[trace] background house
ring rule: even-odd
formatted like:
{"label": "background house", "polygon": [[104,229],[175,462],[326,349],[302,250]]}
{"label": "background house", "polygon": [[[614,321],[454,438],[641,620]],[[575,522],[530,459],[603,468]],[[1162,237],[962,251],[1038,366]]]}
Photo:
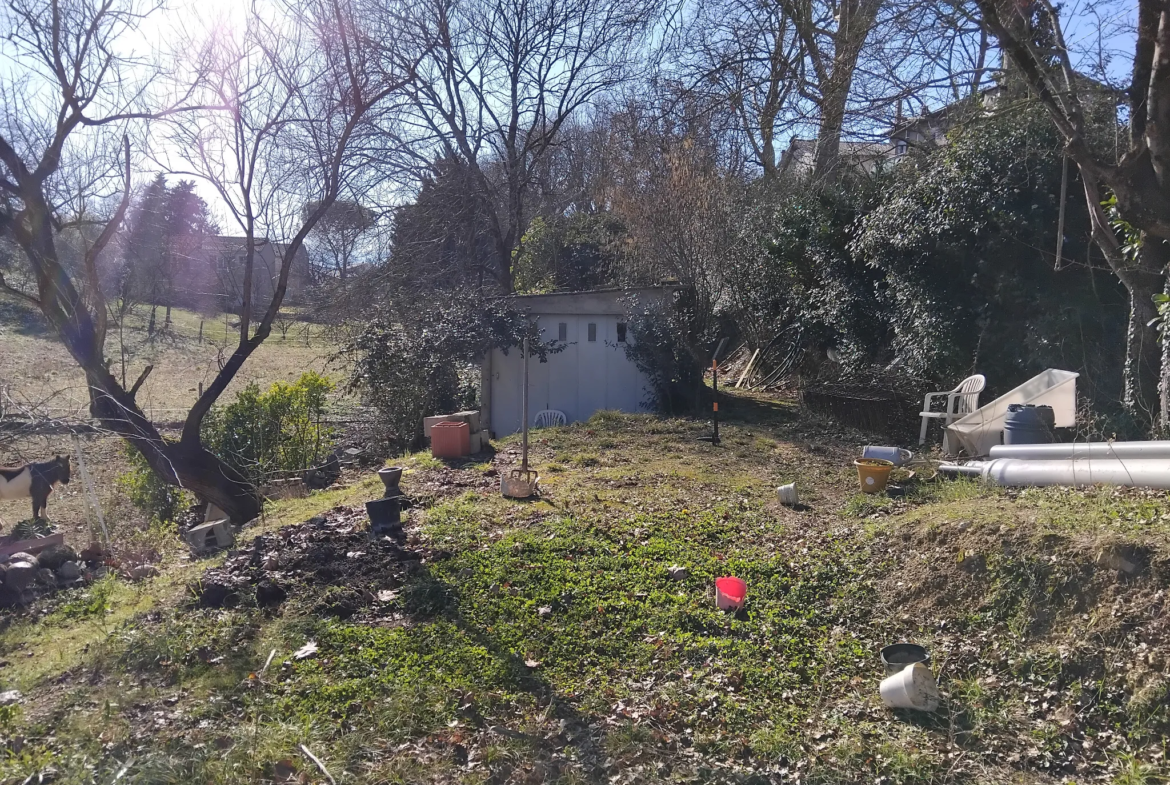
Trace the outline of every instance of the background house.
{"label": "background house", "polygon": [[[245,237],[214,236],[206,239],[205,265],[214,275],[214,292],[219,311],[238,312],[241,302],[247,246]],[[283,260],[287,252],[287,245],[258,238],[254,254],[252,296],[254,306],[265,309],[271,300]],[[284,304],[295,305],[303,303],[310,285],[310,268],[308,256],[302,244],[292,262]]]}
{"label": "background house", "polygon": [[[894,146],[883,142],[843,141],[838,144],[842,165],[871,174],[894,155]],[[813,171],[815,164],[817,140],[793,137],[781,157],[778,167],[780,173],[807,175]]]}
{"label": "background house", "polygon": [[[552,409],[564,412],[569,422],[583,421],[599,410],[645,411],[650,408],[651,392],[649,380],[626,355],[625,346],[634,339],[626,325],[627,298],[634,297],[641,304],[672,305],[676,287],[648,287],[635,289],[611,289],[582,292],[517,296],[514,301],[537,323],[543,340],[565,347],[541,363],[534,355],[529,364],[529,425],[541,410]],[[481,409],[495,435],[502,436],[522,429],[523,354],[515,346],[506,354],[495,348],[484,361]]]}

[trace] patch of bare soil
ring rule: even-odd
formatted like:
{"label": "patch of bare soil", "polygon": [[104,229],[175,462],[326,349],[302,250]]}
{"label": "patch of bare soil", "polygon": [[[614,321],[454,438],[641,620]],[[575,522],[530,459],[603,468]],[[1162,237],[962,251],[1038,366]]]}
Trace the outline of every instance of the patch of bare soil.
{"label": "patch of bare soil", "polygon": [[305,604],[316,614],[348,620],[356,616],[373,622],[382,618],[378,607],[394,601],[407,578],[424,570],[427,564],[448,557],[450,553],[409,545],[404,530],[396,537],[375,536],[371,531],[365,510],[360,507],[337,507],[325,514],[253,539],[248,547],[231,553],[220,567],[208,569],[190,588],[195,602],[203,607],[230,607],[253,604],[262,608],[277,608],[289,600]]}
{"label": "patch of bare soil", "polygon": [[451,555],[410,540],[409,508],[426,506],[469,491],[488,494],[497,488],[496,472],[455,465],[415,471],[403,480],[403,526],[394,537],[374,536],[366,510],[360,506],[340,506],[300,524],[286,526],[273,533],[258,536],[245,548],[231,552],[220,567],[210,568],[190,588],[194,602],[203,607],[229,607],[252,604],[264,608],[277,608],[289,600],[308,604],[311,612],[343,619],[358,617],[371,621],[392,621],[384,612],[398,596],[397,590],[412,576],[424,571],[428,564]]}
{"label": "patch of bare soil", "polygon": [[[402,489],[415,505],[425,507],[447,498],[469,492],[480,494],[498,491],[499,486],[498,471],[495,467],[484,470],[476,469],[466,464],[455,464],[441,467],[416,470],[402,479]],[[503,452],[495,457],[498,463]]]}

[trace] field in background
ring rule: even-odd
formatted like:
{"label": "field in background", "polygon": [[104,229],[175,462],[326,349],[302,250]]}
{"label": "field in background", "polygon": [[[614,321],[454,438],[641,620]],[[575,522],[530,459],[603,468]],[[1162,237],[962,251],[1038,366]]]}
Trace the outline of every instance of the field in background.
{"label": "field in background", "polygon": [[[158,331],[152,341],[147,334],[149,308],[137,309],[122,332],[112,325],[105,349],[115,375],[122,376],[121,348],[124,343],[128,357],[124,376],[131,385],[145,366],[153,364],[155,368],[138,394],[138,402],[156,422],[177,420],[196,399],[200,383],[209,384],[234,347],[237,334],[231,325],[237,322],[230,314],[208,319],[190,311],[172,310],[172,326],[162,331],[165,309],[157,310]],[[54,334],[44,329],[39,320],[0,319],[0,382],[19,403],[50,408],[56,416],[84,416],[87,402],[83,375]],[[281,321],[267,341],[254,353],[228,389],[227,397],[253,381],[266,384],[279,379],[295,378],[308,369],[340,376],[341,367],[330,361],[335,349],[325,338],[321,325],[290,320]]]}
{"label": "field in background", "polygon": [[[158,331],[152,341],[147,332],[149,308],[139,307],[127,320],[124,332],[111,325],[106,351],[115,373],[121,375],[121,346],[127,347],[126,380],[131,385],[145,366],[153,364],[155,368],[136,397],[147,414],[158,424],[179,423],[197,398],[200,384],[209,384],[234,346],[236,317],[221,315],[213,319],[178,309],[172,311],[172,326],[162,331],[165,309],[158,309],[156,316]],[[82,422],[88,419],[88,403],[83,376],[68,353],[38,315],[0,303],[0,394],[17,415],[22,407],[59,418]],[[346,369],[332,359],[336,348],[327,340],[323,326],[289,319],[279,320],[268,340],[253,354],[221,399],[225,403],[251,381],[265,386],[277,380],[294,380],[309,369],[324,373],[343,383]],[[130,532],[146,523],[117,490],[116,478],[128,469],[121,438],[89,434],[81,444],[100,499],[111,525]],[[27,436],[15,441],[0,438],[0,465],[14,465],[46,459],[57,453],[76,454],[72,438],[58,434]],[[68,535],[87,531],[88,525],[80,482],[54,492],[47,512],[56,525]],[[28,501],[0,501],[0,517],[10,525],[31,515]]]}

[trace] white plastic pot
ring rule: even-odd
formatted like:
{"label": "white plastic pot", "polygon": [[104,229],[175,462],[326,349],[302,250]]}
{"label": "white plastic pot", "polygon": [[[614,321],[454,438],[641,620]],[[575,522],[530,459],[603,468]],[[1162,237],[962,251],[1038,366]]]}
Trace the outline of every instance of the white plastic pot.
{"label": "white plastic pot", "polygon": [[929,712],[937,710],[940,700],[940,696],[935,678],[930,668],[920,663],[915,663],[882,680],[880,687],[880,695],[886,707],[912,709]]}
{"label": "white plastic pot", "polygon": [[863,448],[862,457],[889,461],[896,466],[901,466],[912,460],[914,456],[911,451],[901,448],[890,446],[867,445]]}
{"label": "white plastic pot", "polygon": [[799,504],[795,483],[790,483],[777,488],[777,492],[780,502],[785,505],[794,506]]}

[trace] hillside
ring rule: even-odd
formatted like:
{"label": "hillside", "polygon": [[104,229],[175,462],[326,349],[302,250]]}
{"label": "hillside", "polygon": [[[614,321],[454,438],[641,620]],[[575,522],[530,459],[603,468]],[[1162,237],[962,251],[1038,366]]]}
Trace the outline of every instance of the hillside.
{"label": "hillside", "polygon": [[[730,407],[721,447],[696,440],[708,427],[698,421],[600,414],[587,423],[536,433],[533,447],[545,494],[539,502],[514,502],[498,496],[498,473],[519,459],[515,439],[495,443],[495,455],[451,467],[418,454],[407,459],[402,488],[416,500],[401,545],[369,541],[361,503],[381,493],[376,478],[272,506],[263,521],[243,531],[234,554],[190,562],[164,532],[151,535],[168,560],[160,576],[135,585],[109,579],[4,619],[0,690],[19,689],[24,698],[2,712],[8,753],[0,765],[0,782],[24,782],[51,771],[54,782],[530,782],[631,781],[1155,783],[1168,776],[1164,745],[1170,728],[1167,601],[1170,501],[1165,494],[1136,491],[995,490],[967,482],[904,481],[899,498],[860,496],[851,462],[864,437],[801,415],[788,403],[740,398]],[[889,711],[878,700],[879,647],[902,639],[928,646],[945,700],[933,716]],[[710,582],[721,573],[739,575],[750,587],[746,609],[732,616],[714,609]],[[796,480],[806,507],[791,510],[775,503],[774,486]],[[690,574],[672,581],[667,568],[678,565]]]}

